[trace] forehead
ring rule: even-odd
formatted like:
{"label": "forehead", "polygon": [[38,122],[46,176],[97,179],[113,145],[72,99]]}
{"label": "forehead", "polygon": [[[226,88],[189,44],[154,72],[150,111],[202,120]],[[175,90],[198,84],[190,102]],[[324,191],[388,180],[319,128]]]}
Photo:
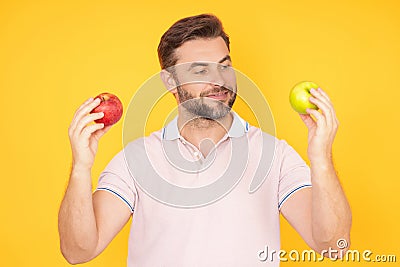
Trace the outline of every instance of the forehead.
{"label": "forehead", "polygon": [[221,37],[210,39],[199,39],[187,41],[183,45],[176,49],[175,54],[178,59],[177,64],[200,61],[219,62],[223,58],[228,55],[229,55],[229,51],[224,41]]}

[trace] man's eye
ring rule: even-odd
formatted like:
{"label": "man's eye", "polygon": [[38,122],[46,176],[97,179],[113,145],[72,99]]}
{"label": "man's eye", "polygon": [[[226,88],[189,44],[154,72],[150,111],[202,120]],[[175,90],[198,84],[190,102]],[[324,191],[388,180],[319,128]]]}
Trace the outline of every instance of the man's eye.
{"label": "man's eye", "polygon": [[220,65],[220,69],[222,70],[226,70],[230,68],[232,66],[226,65]]}
{"label": "man's eye", "polygon": [[206,74],[207,73],[207,69],[201,69],[200,70],[196,70],[195,69],[194,74],[200,75],[201,74]]}

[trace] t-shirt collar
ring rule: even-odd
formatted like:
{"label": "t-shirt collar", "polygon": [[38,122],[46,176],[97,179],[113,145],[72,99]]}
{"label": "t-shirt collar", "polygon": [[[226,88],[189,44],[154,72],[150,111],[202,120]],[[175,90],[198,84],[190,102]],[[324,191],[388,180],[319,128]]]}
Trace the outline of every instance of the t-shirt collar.
{"label": "t-shirt collar", "polygon": [[[241,118],[239,115],[232,111],[233,119],[233,121],[227,135],[232,138],[240,137],[247,133],[249,129],[249,123]],[[165,140],[173,140],[177,139],[181,137],[179,131],[177,121],[178,117],[175,117],[171,122],[167,124],[167,126],[162,129],[162,139]]]}

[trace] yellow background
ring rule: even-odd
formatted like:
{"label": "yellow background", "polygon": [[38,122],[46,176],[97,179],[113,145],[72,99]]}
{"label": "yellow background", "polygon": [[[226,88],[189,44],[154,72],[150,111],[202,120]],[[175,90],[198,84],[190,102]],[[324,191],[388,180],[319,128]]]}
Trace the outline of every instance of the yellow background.
{"label": "yellow background", "polygon": [[[134,93],[144,81],[159,70],[156,49],[162,33],[179,18],[204,12],[211,12],[220,17],[231,37],[234,66],[249,76],[259,86],[270,103],[276,123],[278,137],[286,139],[302,156],[306,158],[307,130],[288,102],[289,89],[296,83],[303,80],[314,80],[331,95],[341,124],[334,146],[335,164],[353,211],[352,249],[370,249],[376,254],[395,254],[400,258],[399,239],[399,147],[400,5],[398,1],[251,1],[111,1],[2,1],[0,3],[0,117],[1,180],[0,193],[0,266],[69,266],[60,254],[57,227],[57,215],[68,177],[71,159],[67,130],[75,110],[86,99],[104,91],[110,91],[118,95],[126,107]],[[122,147],[122,121],[102,139],[93,171],[93,183],[107,163]],[[103,254],[85,266],[124,266],[126,261],[128,231],[130,227],[125,227]],[[287,250],[308,248],[295,231],[282,219],[282,247]],[[288,263],[281,266],[342,265],[327,260],[322,263]],[[348,266],[363,266],[368,263],[349,263]],[[396,264],[379,264],[390,267]]]}

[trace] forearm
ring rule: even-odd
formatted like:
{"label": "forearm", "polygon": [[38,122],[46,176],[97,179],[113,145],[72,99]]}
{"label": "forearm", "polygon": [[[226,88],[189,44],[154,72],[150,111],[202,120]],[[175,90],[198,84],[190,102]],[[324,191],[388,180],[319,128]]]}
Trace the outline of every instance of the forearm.
{"label": "forearm", "polygon": [[349,238],[351,223],[351,212],[349,204],[343,191],[333,165],[332,160],[328,159],[324,160],[311,162],[312,192],[312,233],[314,241],[321,250],[330,248],[337,249],[337,240],[344,239],[349,243],[350,242]]}
{"label": "forearm", "polygon": [[82,168],[78,170],[77,168],[72,168],[69,183],[59,211],[59,230],[61,245],[61,250],[66,259],[71,263],[76,263],[90,260],[91,256],[95,251],[98,241],[98,234],[93,206],[92,193],[91,172],[89,168]]}

